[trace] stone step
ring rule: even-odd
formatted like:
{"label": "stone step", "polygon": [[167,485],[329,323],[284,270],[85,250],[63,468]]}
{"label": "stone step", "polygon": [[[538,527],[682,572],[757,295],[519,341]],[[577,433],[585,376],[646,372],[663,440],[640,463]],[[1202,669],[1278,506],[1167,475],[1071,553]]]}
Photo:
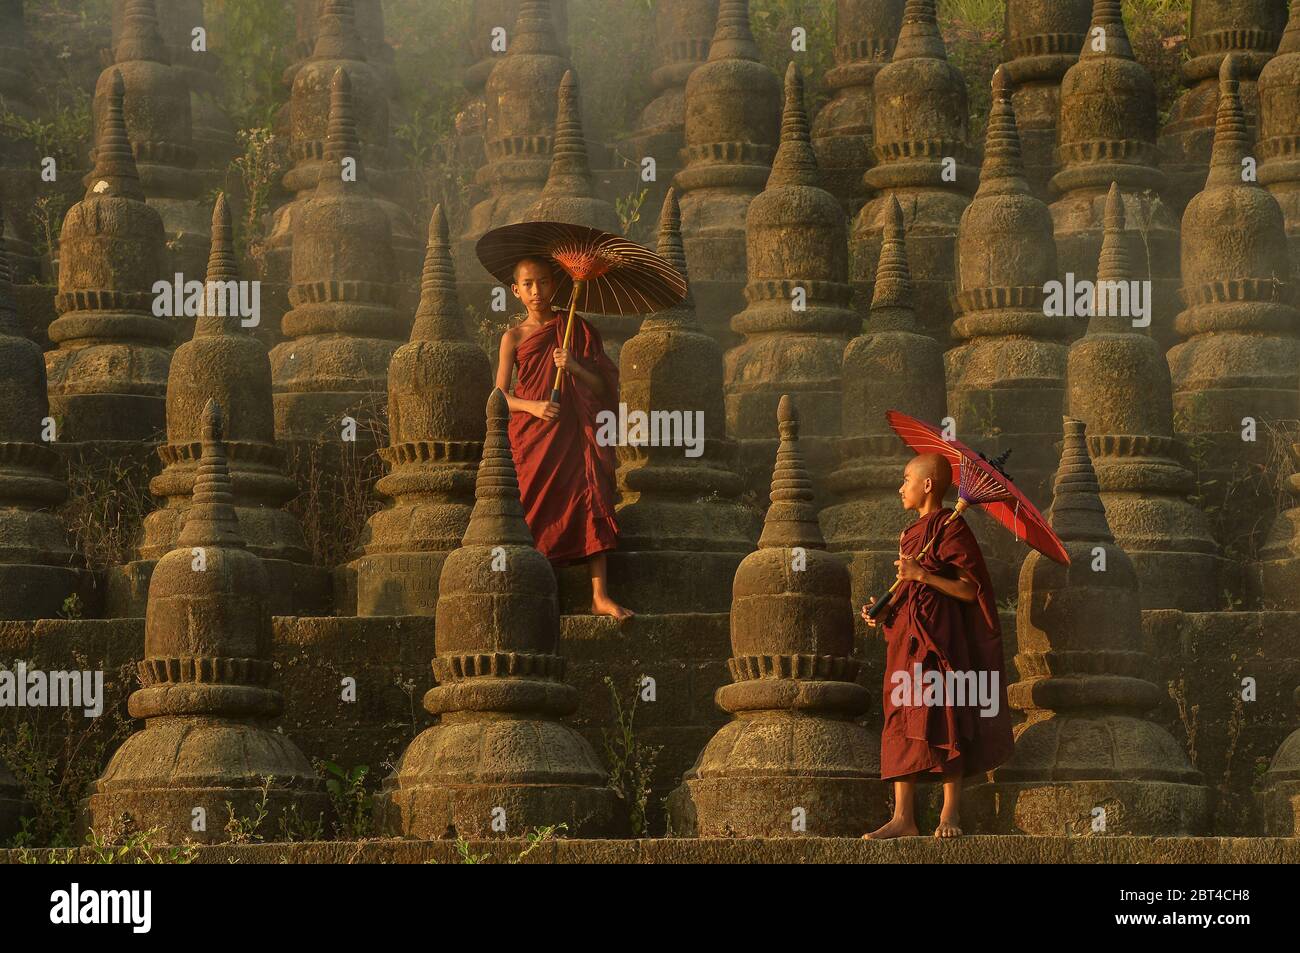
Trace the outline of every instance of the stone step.
{"label": "stone step", "polygon": [[[730,839],[661,838],[618,840],[558,839],[541,843],[521,858],[525,843],[519,839],[462,842],[389,839],[198,846],[193,862],[206,864],[313,863],[384,863],[393,864],[460,863],[458,848],[466,845],[474,855],[486,855],[486,862],[590,864],[656,863],[774,864],[805,863],[874,864],[884,863],[1061,864],[1232,864],[1271,865],[1300,863],[1300,840],[1288,838],[1170,837],[1038,837],[1005,835],[969,836],[943,842],[927,836],[868,842],[857,838],[794,837]],[[0,850],[0,865],[65,858],[68,851],[40,851]]]}

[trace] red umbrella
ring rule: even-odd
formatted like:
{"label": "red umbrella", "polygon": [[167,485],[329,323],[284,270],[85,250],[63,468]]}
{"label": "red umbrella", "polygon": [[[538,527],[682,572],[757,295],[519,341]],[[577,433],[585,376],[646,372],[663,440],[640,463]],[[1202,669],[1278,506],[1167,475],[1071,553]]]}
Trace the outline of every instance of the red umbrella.
{"label": "red umbrella", "polygon": [[[917,453],[938,453],[949,459],[952,467],[953,482],[958,488],[958,500],[944,525],[959,517],[968,506],[978,506],[1012,532],[1014,536],[1056,562],[1069,566],[1070,558],[1063,545],[1044,517],[1013,483],[1002,467],[1010,451],[992,460],[954,439],[947,439],[933,426],[896,410],[888,410],[885,415],[891,427]],[[867,612],[873,619],[888,605],[898,585],[898,581]]]}

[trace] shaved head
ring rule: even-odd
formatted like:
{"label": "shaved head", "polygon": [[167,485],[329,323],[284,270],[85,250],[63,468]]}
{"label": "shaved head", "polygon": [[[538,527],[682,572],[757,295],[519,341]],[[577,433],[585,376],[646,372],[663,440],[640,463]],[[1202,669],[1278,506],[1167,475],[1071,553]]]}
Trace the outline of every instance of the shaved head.
{"label": "shaved head", "polygon": [[937,452],[918,454],[907,464],[907,469],[912,471],[918,482],[928,479],[932,481],[932,490],[941,500],[951,486],[952,478],[951,464],[947,457]]}

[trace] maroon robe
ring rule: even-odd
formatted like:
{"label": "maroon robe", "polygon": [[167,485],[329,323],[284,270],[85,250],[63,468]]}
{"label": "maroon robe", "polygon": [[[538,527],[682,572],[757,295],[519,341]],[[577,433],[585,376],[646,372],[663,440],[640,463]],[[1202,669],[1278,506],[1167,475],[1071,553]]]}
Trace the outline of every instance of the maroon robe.
{"label": "maroon robe", "polygon": [[[946,507],[919,519],[901,535],[900,552],[915,557],[936,532],[939,538],[917,563],[927,571],[948,578],[957,578],[959,569],[977,583],[977,601],[966,603],[915,580],[901,583],[883,620],[887,644],[884,689],[884,720],[880,759],[882,780],[920,773],[939,775],[946,770],[968,776],[982,774],[1004,762],[1012,754],[1013,744],[1006,689],[1000,624],[991,580],[975,536],[961,516],[943,528],[952,510]],[[922,673],[956,671],[996,674],[996,687],[989,683],[998,714],[982,718],[978,695],[957,706],[947,697],[942,706],[924,705],[914,690],[903,705],[894,704],[895,672],[902,672],[914,687],[914,667],[919,661]]]}
{"label": "maroon robe", "polygon": [[[525,516],[539,551],[559,567],[616,548],[618,527],[614,517],[616,498],[616,447],[597,444],[598,414],[602,409],[618,414],[618,369],[605,353],[598,331],[576,314],[569,352],[603,380],[606,393],[598,396],[574,374],[563,374],[559,418],[548,421],[520,411],[510,413],[509,432]],[[552,350],[562,345],[568,313],[556,311],[548,322],[517,345],[515,355],[518,376],[513,396],[531,400],[549,400],[556,373]]]}

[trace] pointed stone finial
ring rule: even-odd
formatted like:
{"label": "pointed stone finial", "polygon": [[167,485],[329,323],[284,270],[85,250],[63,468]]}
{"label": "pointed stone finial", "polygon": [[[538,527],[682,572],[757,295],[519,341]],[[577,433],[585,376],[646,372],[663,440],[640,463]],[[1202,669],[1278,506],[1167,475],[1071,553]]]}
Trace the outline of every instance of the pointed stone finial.
{"label": "pointed stone finial", "polygon": [[767,183],[768,188],[784,185],[819,185],[818,168],[815,153],[811,145],[810,130],[805,106],[803,77],[797,65],[793,61],[788,64],[785,80],[785,95],[780,142]]}
{"label": "pointed stone finial", "polygon": [[127,134],[123,108],[125,87],[121,72],[115,69],[112,75],[107,112],[101,125],[95,152],[95,164],[86,195],[87,200],[98,196],[116,196],[144,200],[130,139]]}
{"label": "pointed stone finial", "polygon": [[578,83],[574,70],[570,69],[564,73],[559,89],[553,156],[543,195],[590,196],[594,194],[581,117]]}
{"label": "pointed stone finial", "polygon": [[411,341],[467,341],[462,317],[449,238],[449,229],[443,207],[440,202],[434,208],[430,219],[425,257],[421,281],[421,292],[411,335]]}
{"label": "pointed stone finial", "polygon": [[1122,9],[1122,0],[1094,0],[1091,24],[1080,55],[1081,59],[1100,57],[1116,57],[1130,60],[1134,59],[1133,49],[1124,23]]}
{"label": "pointed stone finial", "polygon": [[550,4],[552,0],[522,0],[507,54],[548,54],[557,55],[561,52],[556,37]]}
{"label": "pointed stone finial", "polygon": [[493,390],[487,402],[487,430],[482,457],[477,474],[475,494],[476,502],[462,542],[462,546],[508,544],[534,546],[534,539],[524,517],[516,468],[512,455],[508,432],[509,408],[504,394],[499,387]]}
{"label": "pointed stone finial", "polygon": [[177,547],[218,546],[241,549],[246,547],[239,530],[238,519],[233,504],[234,497],[223,436],[222,410],[216,400],[210,398],[204,407],[202,429],[202,452],[195,481],[191,507],[186,513],[184,526],[177,540]]}
{"label": "pointed stone finial", "polygon": [[985,141],[985,153],[977,196],[1018,192],[1029,193],[1029,187],[1024,171],[1020,139],[1012,99],[1011,83],[1007,70],[1000,66],[995,72],[992,80],[993,100]]}
{"label": "pointed stone finial", "polygon": [[[359,140],[353,108],[352,85],[350,76],[344,66],[338,66],[332,77],[330,87],[330,104],[324,157],[327,163],[340,167],[339,173],[330,172],[322,175],[321,184],[340,185],[345,184],[341,173],[341,162],[349,157],[355,161],[355,184],[365,180]],[[350,178],[346,184],[354,184]]]}
{"label": "pointed stone finial", "polygon": [[695,314],[695,305],[687,267],[687,263],[681,231],[681,214],[676,187],[670,187],[665,197],[661,211],[657,252],[660,256],[670,263],[687,282],[686,297],[672,311],[673,315],[679,318],[679,323],[694,326],[698,324]]}
{"label": "pointed stone finial", "polygon": [[876,277],[867,328],[869,333],[887,330],[917,331],[914,313],[914,289],[906,246],[902,207],[894,195],[882,211],[884,223],[881,253],[877,264]]}
{"label": "pointed stone finial", "polygon": [[222,307],[220,303],[223,299],[229,302],[229,297],[224,295],[224,285],[238,280],[238,265],[233,243],[232,221],[225,193],[219,192],[215,203],[211,222],[210,247],[206,275],[203,313],[195,323],[195,336],[233,333],[239,326],[237,309]]}
{"label": "pointed stone finial", "polygon": [[1240,81],[1239,54],[1234,53],[1224,57],[1219,76],[1219,101],[1210,169],[1205,188],[1243,185],[1243,162],[1248,156],[1251,143],[1240,94]]}
{"label": "pointed stone finial", "polygon": [[123,16],[122,27],[114,53],[114,63],[143,60],[168,64],[169,60],[159,27],[155,0],[126,0]]}
{"label": "pointed stone finial", "polygon": [[946,50],[938,24],[935,0],[908,0],[904,13],[902,26],[892,61],[914,58],[929,58],[946,59]]}
{"label": "pointed stone finial", "polygon": [[780,398],[777,415],[780,439],[771,485],[770,502],[758,544],[758,549],[800,547],[808,549],[826,549],[826,544],[820,529],[812,484],[799,443],[799,418],[796,406],[788,393]]}
{"label": "pointed stone finial", "polygon": [[748,0],[720,0],[715,30],[709,49],[709,61],[732,59],[759,61],[759,51],[751,30],[749,15]]}
{"label": "pointed stone finial", "polygon": [[1086,428],[1083,421],[1068,416],[1064,418],[1064,441],[1060,463],[1055,477],[1053,502],[1051,512],[1051,526],[1064,543],[1069,541],[1114,543],[1100,495],[1100,489],[1086,442]]}
{"label": "pointed stone finial", "polygon": [[365,47],[357,25],[353,0],[321,0],[318,6],[317,32],[311,59],[339,59],[361,61],[366,60]]}
{"label": "pointed stone finial", "polygon": [[1103,282],[1129,282],[1135,278],[1124,233],[1126,225],[1126,219],[1122,196],[1118,184],[1112,182],[1105,205],[1103,240],[1099,258],[1097,287],[1094,292],[1094,308],[1087,329],[1088,334],[1126,332],[1135,332],[1130,317],[1122,313],[1108,314],[1111,296],[1102,286]]}

